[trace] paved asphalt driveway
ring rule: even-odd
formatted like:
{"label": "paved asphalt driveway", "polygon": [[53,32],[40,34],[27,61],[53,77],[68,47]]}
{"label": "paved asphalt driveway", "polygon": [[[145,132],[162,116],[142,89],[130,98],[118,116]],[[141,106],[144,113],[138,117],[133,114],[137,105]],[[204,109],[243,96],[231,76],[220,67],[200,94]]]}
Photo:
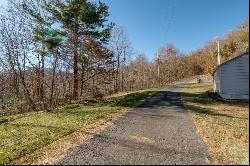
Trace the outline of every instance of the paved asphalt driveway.
{"label": "paved asphalt driveway", "polygon": [[178,89],[171,89],[167,91],[162,91],[150,99],[144,102],[134,109],[126,114],[112,125],[99,134],[95,135],[94,138],[83,143],[76,148],[68,152],[68,154],[56,164],[112,164],[123,165],[132,164],[136,165],[143,164],[155,164],[159,165],[164,164],[212,164],[209,159],[206,146],[201,139],[195,132],[195,127],[190,116],[183,107]]}

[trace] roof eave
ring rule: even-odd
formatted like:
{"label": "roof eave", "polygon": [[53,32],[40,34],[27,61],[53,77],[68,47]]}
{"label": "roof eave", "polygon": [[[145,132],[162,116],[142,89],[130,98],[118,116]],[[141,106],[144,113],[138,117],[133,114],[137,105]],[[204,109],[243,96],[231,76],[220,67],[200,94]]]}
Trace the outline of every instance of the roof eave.
{"label": "roof eave", "polygon": [[247,54],[249,54],[249,52],[247,51],[243,53],[238,56],[231,59],[221,64],[215,68],[212,74],[213,77],[214,75],[214,73],[222,66],[223,66],[228,63],[243,56]]}

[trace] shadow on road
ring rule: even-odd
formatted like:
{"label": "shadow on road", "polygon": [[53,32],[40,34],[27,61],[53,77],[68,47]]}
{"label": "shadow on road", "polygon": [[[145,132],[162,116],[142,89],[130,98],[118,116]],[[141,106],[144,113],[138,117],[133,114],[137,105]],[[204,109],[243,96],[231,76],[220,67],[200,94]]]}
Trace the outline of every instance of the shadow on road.
{"label": "shadow on road", "polygon": [[170,107],[172,106],[179,107],[183,108],[183,105],[180,94],[179,92],[167,91],[162,91],[158,93],[156,95],[137,106],[137,108],[145,108],[166,107]]}

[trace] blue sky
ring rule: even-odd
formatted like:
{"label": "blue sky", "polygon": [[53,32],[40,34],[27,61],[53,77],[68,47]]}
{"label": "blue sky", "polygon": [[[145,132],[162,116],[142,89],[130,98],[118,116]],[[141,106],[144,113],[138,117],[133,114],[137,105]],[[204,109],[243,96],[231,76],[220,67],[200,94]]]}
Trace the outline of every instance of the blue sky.
{"label": "blue sky", "polygon": [[102,0],[106,2],[110,8],[110,19],[116,23],[123,26],[127,31],[131,42],[137,53],[145,53],[149,59],[152,59],[155,55],[156,50],[161,46],[163,46],[167,43],[173,43],[181,52],[186,53],[190,52],[202,47],[207,42],[213,39],[217,36],[222,37],[227,32],[237,27],[248,19],[249,7],[249,0]]}
{"label": "blue sky", "polygon": [[[249,0],[101,0],[109,6],[110,14],[110,20],[119,25],[123,26],[127,31],[129,38],[136,53],[145,53],[149,60],[152,60],[155,55],[156,50],[160,47],[166,45],[166,43],[173,43],[181,52],[186,53],[190,52],[202,47],[207,42],[218,36],[221,37],[227,32],[237,27],[248,19],[249,11]],[[1,0],[0,5],[6,3],[6,0]]]}

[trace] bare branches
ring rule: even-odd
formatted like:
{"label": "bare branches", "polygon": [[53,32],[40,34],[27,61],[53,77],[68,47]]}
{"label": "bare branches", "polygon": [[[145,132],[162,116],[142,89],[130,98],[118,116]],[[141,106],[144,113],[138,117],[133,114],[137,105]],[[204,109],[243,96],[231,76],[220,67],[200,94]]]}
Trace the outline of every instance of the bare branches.
{"label": "bare branches", "polygon": [[[0,114],[9,114],[35,110],[48,109],[61,105],[73,102],[78,102],[84,100],[100,98],[113,93],[125,91],[130,91],[160,86],[194,75],[211,73],[216,66],[216,46],[214,41],[210,42],[203,48],[187,55],[183,56],[173,44],[169,44],[159,49],[159,58],[152,62],[149,62],[144,54],[138,54],[134,61],[130,61],[133,50],[128,38],[128,36],[124,28],[115,25],[111,32],[111,38],[108,43],[89,34],[89,30],[82,23],[80,28],[76,33],[59,24],[57,33],[66,42],[58,44],[55,48],[47,49],[42,39],[43,31],[51,28],[51,24],[54,23],[49,12],[43,9],[40,2],[50,2],[46,0],[26,0],[24,1],[10,1],[10,5],[7,9],[0,17]],[[244,24],[232,33],[228,34],[222,41],[222,57],[224,61],[229,59],[244,51],[248,46],[248,24]],[[54,6],[64,1],[56,0]],[[31,12],[35,11],[34,15],[27,14],[27,10]],[[158,79],[157,66],[159,66],[159,70],[160,80]],[[100,33],[95,31],[96,25],[92,29],[92,33]],[[55,10],[54,17],[60,8],[50,10]],[[88,23],[88,20],[84,20],[83,23]],[[13,105],[10,110],[6,108]],[[70,15],[68,15],[70,21],[72,21]],[[58,18],[62,19],[59,14]]]}

